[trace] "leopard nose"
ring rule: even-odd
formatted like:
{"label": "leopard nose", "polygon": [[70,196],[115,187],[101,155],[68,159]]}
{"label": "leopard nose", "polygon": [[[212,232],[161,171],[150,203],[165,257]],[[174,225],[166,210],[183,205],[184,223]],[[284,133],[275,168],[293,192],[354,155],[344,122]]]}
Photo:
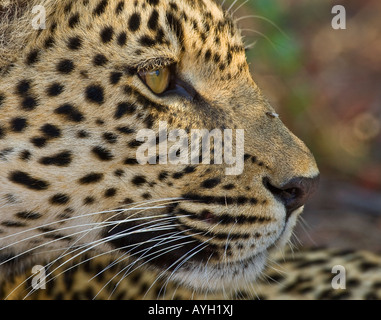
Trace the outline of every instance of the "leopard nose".
{"label": "leopard nose", "polygon": [[292,213],[297,209],[301,207],[306,203],[308,199],[317,189],[319,182],[319,175],[313,178],[298,177],[294,178],[280,186],[274,186],[267,177],[263,178],[263,183],[266,188],[280,201],[285,205],[286,211],[286,219],[288,219]]}

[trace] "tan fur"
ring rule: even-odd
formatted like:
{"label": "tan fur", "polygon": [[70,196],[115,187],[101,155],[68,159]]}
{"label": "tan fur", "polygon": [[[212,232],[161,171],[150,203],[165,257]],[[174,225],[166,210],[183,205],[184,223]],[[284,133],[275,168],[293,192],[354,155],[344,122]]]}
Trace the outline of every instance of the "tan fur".
{"label": "tan fur", "polygon": [[[266,178],[279,189],[294,178],[312,179],[318,175],[316,164],[308,148],[285,127],[252,79],[246,60],[241,36],[231,17],[222,11],[214,1],[158,1],[124,1],[125,6],[116,14],[120,1],[109,0],[104,8],[98,9],[102,1],[36,1],[25,4],[11,1],[0,10],[3,18],[0,29],[3,75],[0,81],[0,150],[2,157],[0,161],[0,239],[2,247],[3,272],[10,272],[12,263],[19,269],[27,269],[34,264],[52,260],[76,246],[92,249],[93,253],[121,252],[117,251],[114,243],[104,242],[92,248],[89,244],[101,241],[123,222],[110,226],[110,221],[138,217],[160,223],[159,217],[176,218],[170,226],[202,246],[208,244],[202,263],[191,260],[173,274],[175,279],[205,290],[219,289],[223,286],[241,286],[255,279],[264,267],[268,251],[287,242],[301,210],[297,210],[286,219],[286,209],[263,182]],[[158,129],[160,121],[167,121],[171,129],[243,129],[245,133],[245,153],[247,157],[243,173],[236,176],[225,175],[227,164],[209,165],[137,165],[130,162],[137,156],[134,136],[140,128]],[[176,65],[178,77],[198,94],[189,100],[178,94],[157,96],[144,85],[136,72],[149,66],[156,68],[169,64]],[[37,4],[46,6],[47,30],[37,31],[31,27],[31,8]],[[151,22],[155,10],[160,14],[156,23]],[[167,268],[176,252],[169,251]],[[142,204],[156,206],[148,210],[139,208]],[[128,39],[123,42],[123,31]],[[209,279],[207,286],[203,276]],[[208,185],[213,180],[217,185]]]}

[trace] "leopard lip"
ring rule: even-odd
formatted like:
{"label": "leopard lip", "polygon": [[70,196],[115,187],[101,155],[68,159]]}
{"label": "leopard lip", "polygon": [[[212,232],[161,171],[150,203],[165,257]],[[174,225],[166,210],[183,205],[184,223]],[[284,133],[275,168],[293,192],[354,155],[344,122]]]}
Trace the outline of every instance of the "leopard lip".
{"label": "leopard lip", "polygon": [[[166,230],[143,232],[138,232],[143,226],[137,222],[129,222],[104,230],[104,237],[115,238],[108,242],[123,254],[128,253],[131,258],[141,264],[162,270],[167,274],[171,274],[176,273],[188,278],[197,272],[200,276],[205,273],[214,275],[213,285],[218,291],[218,276],[221,282],[224,277],[224,272],[230,272],[236,275],[237,282],[248,277],[254,281],[261,273],[264,267],[266,258],[269,252],[277,246],[285,231],[288,223],[285,223],[277,239],[270,244],[254,254],[245,258],[232,261],[224,261],[216,256],[221,254],[216,250],[214,245],[195,238],[191,235],[187,235],[187,241],[175,240],[170,236],[174,233],[180,234],[184,231],[181,227],[182,223],[173,226],[171,230]],[[156,246],[152,239],[168,239],[171,241],[162,241],[161,245]],[[186,282],[187,285],[198,287],[202,284],[191,284],[199,280],[195,279],[190,282]],[[125,236],[118,236],[124,234],[126,230],[133,230]],[[181,277],[177,280],[182,282]],[[215,258],[222,261],[217,262]]]}
{"label": "leopard lip", "polygon": [[[169,230],[142,232],[129,232],[127,236],[122,236],[126,229],[131,230],[140,228],[139,224],[132,222],[104,230],[104,237],[115,238],[108,242],[116,248],[120,249],[120,251],[128,253],[131,257],[139,259],[143,264],[148,263],[161,269],[170,271],[174,270],[183,264],[183,258],[193,253],[198,253],[191,255],[189,262],[202,264],[203,261],[207,261],[215,252],[212,245],[208,245],[190,236],[185,241],[181,239],[171,238],[174,232],[180,234],[182,231],[175,227]],[[161,240],[170,239],[168,245],[166,241],[161,241],[161,245],[157,245]],[[161,239],[156,242],[152,242],[152,239]],[[187,268],[187,262],[182,268]]]}

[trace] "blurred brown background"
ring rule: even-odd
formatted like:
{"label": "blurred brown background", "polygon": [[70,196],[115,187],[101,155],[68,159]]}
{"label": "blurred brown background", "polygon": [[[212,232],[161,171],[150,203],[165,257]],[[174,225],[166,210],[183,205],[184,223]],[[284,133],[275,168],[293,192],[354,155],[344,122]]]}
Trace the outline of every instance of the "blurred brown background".
{"label": "blurred brown background", "polygon": [[[252,49],[247,53],[254,78],[288,127],[308,145],[315,155],[322,175],[320,190],[307,206],[301,223],[296,231],[296,238],[305,246],[322,246],[364,249],[381,252],[381,0],[349,0],[343,1],[321,0],[244,0],[232,1],[226,0],[224,6],[230,8],[242,29],[247,44],[254,44]],[[346,10],[346,30],[336,30],[332,28],[331,22],[335,15],[331,13],[333,5],[342,4]]]}

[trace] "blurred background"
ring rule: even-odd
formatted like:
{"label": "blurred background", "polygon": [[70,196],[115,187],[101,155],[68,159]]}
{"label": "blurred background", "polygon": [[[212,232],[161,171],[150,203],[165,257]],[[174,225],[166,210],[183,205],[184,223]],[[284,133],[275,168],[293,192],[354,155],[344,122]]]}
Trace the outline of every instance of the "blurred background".
{"label": "blurred background", "polygon": [[[232,12],[242,30],[247,44],[253,47],[246,53],[254,79],[277,111],[286,125],[309,146],[315,156],[321,171],[321,183],[319,191],[307,205],[302,221],[296,231],[295,243],[305,246],[320,246],[363,249],[381,252],[381,0],[347,0],[343,1],[323,0],[226,0],[223,6]],[[346,30],[334,30],[331,23],[336,14],[331,13],[333,5],[342,4],[346,10]]]}

